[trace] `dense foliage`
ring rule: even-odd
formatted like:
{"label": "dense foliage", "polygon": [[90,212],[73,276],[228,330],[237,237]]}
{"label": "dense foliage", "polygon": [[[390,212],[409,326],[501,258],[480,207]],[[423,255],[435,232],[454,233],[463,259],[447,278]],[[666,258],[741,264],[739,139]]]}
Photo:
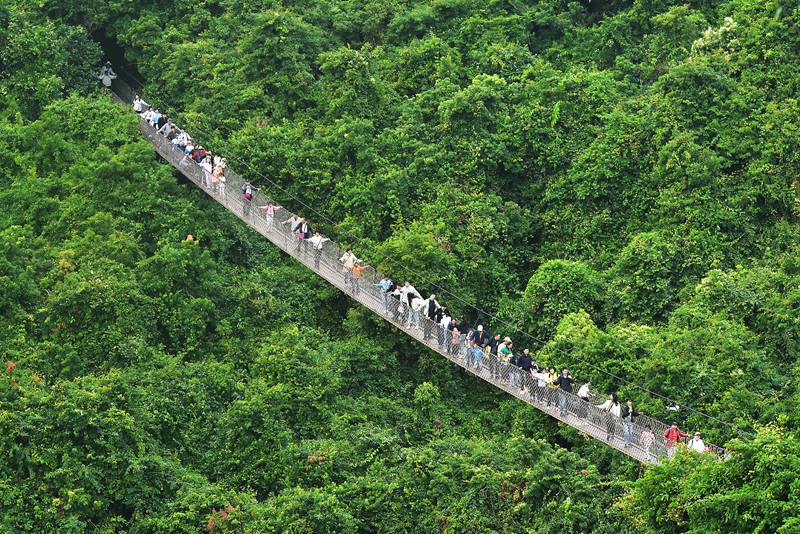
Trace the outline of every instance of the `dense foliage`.
{"label": "dense foliage", "polygon": [[[800,348],[799,141],[800,7],[785,1],[728,0],[721,2],[384,0],[208,1],[191,5],[149,1],[0,0],[0,348],[7,364],[0,380],[0,424],[5,461],[0,464],[0,525],[3,531],[264,532],[475,531],[538,532],[794,532],[800,524],[797,355]],[[568,364],[602,391],[619,391],[656,417],[671,417],[661,397],[645,394],[632,383],[678,401],[680,423],[730,447],[733,458],[720,464],[690,453],[647,471],[466,375],[407,341],[283,256],[157,162],[129,113],[95,88],[101,34],[123,48],[128,70],[142,75],[148,99],[176,113],[205,144],[223,150],[240,173],[273,179],[332,219],[323,229],[396,277],[423,280],[467,320],[499,327],[487,314],[496,314],[548,364]]]}

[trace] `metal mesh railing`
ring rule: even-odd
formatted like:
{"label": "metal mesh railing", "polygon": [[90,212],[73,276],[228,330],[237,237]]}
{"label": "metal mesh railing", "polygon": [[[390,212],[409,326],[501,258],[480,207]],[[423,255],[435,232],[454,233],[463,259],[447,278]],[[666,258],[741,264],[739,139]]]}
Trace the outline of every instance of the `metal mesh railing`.
{"label": "metal mesh railing", "polygon": [[[519,368],[499,360],[496,356],[480,350],[469,349],[465,333],[453,333],[376,286],[381,276],[370,266],[357,276],[339,262],[344,251],[333,241],[325,241],[320,248],[294,234],[286,221],[293,215],[281,206],[271,216],[263,208],[272,200],[261,191],[252,187],[253,199],[246,200],[241,191],[246,181],[227,168],[222,178],[217,180],[181,150],[158,132],[144,120],[140,118],[140,128],[162,157],[214,199],[277,246],[357,301],[423,344],[473,374],[555,418],[641,462],[656,463],[671,455],[677,448],[662,437],[668,425],[645,415],[640,415],[628,422],[571,393],[552,387]],[[725,449],[706,443],[709,452],[719,458],[725,458]],[[647,425],[652,431],[652,440],[642,433]]]}

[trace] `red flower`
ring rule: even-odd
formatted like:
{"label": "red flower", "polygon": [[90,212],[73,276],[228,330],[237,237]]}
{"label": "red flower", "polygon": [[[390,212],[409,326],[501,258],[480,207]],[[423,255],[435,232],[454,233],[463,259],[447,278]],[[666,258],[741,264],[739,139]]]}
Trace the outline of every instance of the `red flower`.
{"label": "red flower", "polygon": [[8,359],[6,366],[6,372],[8,373],[12,373],[16,366],[16,365],[13,361],[9,360]]}

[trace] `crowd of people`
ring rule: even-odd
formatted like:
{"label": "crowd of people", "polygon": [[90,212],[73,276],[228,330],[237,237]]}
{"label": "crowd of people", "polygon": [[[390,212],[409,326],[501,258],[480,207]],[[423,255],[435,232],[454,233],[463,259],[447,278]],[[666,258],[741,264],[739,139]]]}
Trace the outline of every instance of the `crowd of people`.
{"label": "crowd of people", "polygon": [[[577,381],[566,367],[558,373],[555,367],[539,364],[528,348],[517,351],[511,338],[498,333],[491,335],[482,324],[472,328],[452,315],[433,292],[426,298],[407,280],[402,285],[385,276],[374,285],[380,300],[380,311],[403,328],[421,330],[424,343],[437,344],[440,350],[454,357],[463,358],[464,365],[478,374],[488,374],[491,381],[505,388],[514,388],[547,411],[557,409],[560,417],[574,416],[583,424],[605,429],[607,441],[612,441],[621,425],[623,449],[638,444],[652,460],[662,451],[671,456],[682,439],[690,437],[674,423],[657,438],[649,425],[644,425],[636,437],[635,430],[640,413],[636,410],[631,399],[621,403],[616,393],[597,406],[592,402],[596,397],[589,380],[582,381],[575,392]],[[183,155],[179,166],[191,160],[202,169],[202,185],[221,196],[225,196],[225,159],[197,144],[187,132],[177,127],[167,115],[152,107],[136,95],[133,102],[133,109],[151,127],[170,141]],[[285,238],[295,240],[294,251],[303,256],[313,251],[314,267],[319,271],[323,250],[330,239],[311,229],[309,222],[295,213],[279,224],[286,227]],[[361,293],[362,274],[368,266],[348,248],[338,259],[345,289],[356,297]],[[251,216],[256,189],[248,180],[240,186],[243,216]],[[274,218],[281,206],[271,201],[257,207],[265,222],[266,231],[271,232],[276,228]],[[697,431],[686,444],[691,451],[704,452],[709,450]],[[285,248],[290,249],[288,241]]]}
{"label": "crowd of people", "polygon": [[178,149],[183,152],[184,156],[181,165],[185,164],[190,160],[197,164],[202,171],[202,186],[209,187],[212,191],[219,192],[224,198],[225,192],[225,171],[227,164],[224,158],[206,150],[200,143],[195,143],[191,136],[184,130],[176,126],[168,115],[151,106],[136,94],[133,101],[133,110],[160,134],[166,138]]}

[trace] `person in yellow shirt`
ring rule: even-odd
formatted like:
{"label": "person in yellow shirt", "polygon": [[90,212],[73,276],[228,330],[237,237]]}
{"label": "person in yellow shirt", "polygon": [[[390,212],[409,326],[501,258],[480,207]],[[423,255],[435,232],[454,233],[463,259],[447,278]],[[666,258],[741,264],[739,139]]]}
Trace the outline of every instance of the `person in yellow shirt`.
{"label": "person in yellow shirt", "polygon": [[548,407],[555,402],[556,392],[559,388],[557,381],[559,376],[554,367],[550,367],[548,371],[546,403]]}

